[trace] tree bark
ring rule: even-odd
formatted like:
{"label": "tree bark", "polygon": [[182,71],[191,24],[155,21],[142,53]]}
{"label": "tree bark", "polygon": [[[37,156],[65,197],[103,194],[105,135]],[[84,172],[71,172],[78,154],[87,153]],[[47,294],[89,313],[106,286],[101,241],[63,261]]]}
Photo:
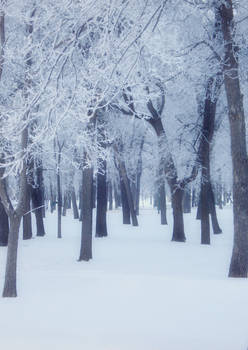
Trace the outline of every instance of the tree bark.
{"label": "tree bark", "polygon": [[134,207],[134,204],[131,190],[130,186],[130,182],[128,178],[126,169],[125,164],[122,160],[119,159],[119,166],[121,177],[122,180],[125,187],[126,195],[131,216],[133,226],[138,226],[138,222]]}
{"label": "tree bark", "polygon": [[106,217],[107,213],[107,182],[106,175],[107,177],[106,171],[107,169],[106,160],[103,160],[101,169],[97,174],[97,202],[96,223],[96,232],[95,236],[98,237],[106,237],[107,235],[107,221]]}
{"label": "tree bark", "polygon": [[209,207],[209,193],[208,195],[209,187],[209,183],[206,182],[205,183],[203,179],[201,184],[200,201],[200,210],[201,230],[201,244],[205,244],[209,245],[210,243],[210,231],[209,212],[210,212]]}
{"label": "tree bark", "polygon": [[0,246],[7,246],[8,244],[9,228],[9,224],[8,215],[7,215],[3,205],[0,199]]}
{"label": "tree bark", "polygon": [[220,5],[218,9],[221,20],[221,26],[223,35],[224,43],[225,56],[223,68],[224,72],[224,81],[229,113],[229,118],[231,137],[231,150],[233,170],[233,203],[234,225],[234,243],[231,262],[229,272],[229,277],[247,277],[248,269],[248,207],[247,203],[248,193],[248,161],[246,145],[246,132],[243,99],[240,87],[239,74],[239,69],[238,60],[235,54],[238,52],[238,48],[233,39],[233,31],[234,27],[233,18],[233,5],[231,0],[227,0],[225,4]]}
{"label": "tree bark", "polygon": [[211,217],[213,232],[214,234],[218,234],[222,233],[222,231],[220,227],[218,222],[216,210],[215,203],[215,199],[213,190],[211,182],[209,184],[209,208]]}
{"label": "tree bark", "polygon": [[27,183],[26,194],[25,213],[24,212],[23,219],[23,238],[24,240],[31,239],[32,237],[32,227],[31,208],[30,204],[31,198],[31,185]]}
{"label": "tree bark", "polygon": [[43,218],[42,205],[43,207],[43,182],[42,169],[42,165],[41,163],[38,159],[35,171],[35,175],[34,175],[36,179],[31,189],[31,194],[33,210],[36,220],[36,226],[37,236],[41,237],[45,235],[45,232]]}
{"label": "tree bark", "polygon": [[73,213],[74,219],[79,219],[79,215],[77,203],[76,199],[76,195],[74,186],[72,186],[71,191],[71,197],[72,203]]}
{"label": "tree bark", "polygon": [[57,211],[58,209],[57,216],[57,238],[62,238],[61,228],[62,214],[62,201],[61,186],[60,167],[61,154],[59,150],[58,161],[58,165],[56,177],[57,181]]}
{"label": "tree bark", "polygon": [[62,216],[66,216],[66,214],[68,206],[68,194],[65,190],[63,201],[63,205]]}
{"label": "tree bark", "polygon": [[186,187],[184,190],[183,201],[183,213],[191,213],[191,191],[190,187]]}
{"label": "tree bark", "polygon": [[9,216],[10,222],[10,231],[8,244],[7,259],[6,265],[5,280],[3,292],[3,297],[16,297],[17,295],[16,281],[17,259],[18,241],[18,237],[21,219],[21,217],[15,214]]}
{"label": "tree bark", "polygon": [[113,210],[113,189],[111,180],[109,180],[108,183],[108,196],[109,206],[109,210]]}
{"label": "tree bark", "polygon": [[[177,175],[177,171],[174,164],[171,154],[166,150],[166,137],[162,121],[160,117],[156,117],[156,118],[148,120],[154,129],[158,137],[159,150],[161,151],[160,157],[160,161],[163,166],[163,170],[165,174],[166,179],[169,185],[171,193],[172,208],[173,214],[173,228],[172,241],[185,242],[186,240],[184,231],[183,210],[182,204],[183,198],[183,194],[184,188],[186,184],[182,181],[178,181]],[[163,154],[166,152],[168,154]]]}
{"label": "tree bark", "polygon": [[121,196],[122,208],[123,220],[123,224],[131,224],[130,211],[129,204],[128,202],[126,190],[123,180],[121,178],[120,182]]}
{"label": "tree bark", "polygon": [[174,223],[173,228],[173,232],[172,241],[183,242],[187,241],[186,240],[186,239],[184,231],[183,210],[182,205],[183,193],[183,189],[177,188],[175,188],[172,192],[171,197],[172,201],[173,215],[173,221]]}
{"label": "tree bark", "polygon": [[[92,206],[93,200],[92,202],[93,190],[93,168],[92,167],[88,168],[84,168],[83,170],[82,193],[83,197],[82,204],[82,220],[81,243],[79,261],[89,261],[92,257],[92,218],[93,210]],[[84,157],[87,157],[86,153]]]}
{"label": "tree bark", "polygon": [[121,206],[122,200],[121,201],[120,191],[121,191],[119,187],[121,186],[117,186],[115,183],[114,188],[114,197],[115,205],[115,209],[117,209]]}
{"label": "tree bark", "polygon": [[159,205],[160,209],[161,225],[167,225],[166,208],[166,199],[165,186],[164,179],[160,179],[159,186]]}

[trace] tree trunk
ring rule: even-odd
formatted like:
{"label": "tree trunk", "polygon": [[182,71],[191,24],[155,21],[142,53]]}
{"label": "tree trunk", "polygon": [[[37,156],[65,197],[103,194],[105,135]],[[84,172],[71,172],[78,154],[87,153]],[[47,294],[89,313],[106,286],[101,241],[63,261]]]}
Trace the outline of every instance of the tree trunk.
{"label": "tree trunk", "polygon": [[3,293],[3,297],[17,297],[16,279],[17,261],[18,239],[21,217],[15,214],[14,214],[9,217],[10,221],[10,228],[8,244],[7,258],[5,276],[5,281]]}
{"label": "tree trunk", "polygon": [[120,195],[119,185],[117,189],[117,185],[114,185],[114,195],[115,205],[115,209],[117,209],[121,206],[122,200],[121,196]]}
{"label": "tree trunk", "polygon": [[107,168],[106,164],[106,160],[102,160],[102,166],[101,171],[102,172],[98,171],[97,176],[97,202],[96,223],[96,232],[95,236],[98,237],[103,237],[107,236],[107,221],[106,217],[107,213],[107,181],[106,176],[107,176],[106,172]]}
{"label": "tree trunk", "polygon": [[23,238],[24,240],[31,239],[32,237],[32,227],[31,208],[30,204],[31,196],[31,185],[27,184],[26,193],[26,194],[25,213],[23,217]]}
{"label": "tree trunk", "polygon": [[183,213],[191,213],[191,192],[190,187],[186,187],[184,190],[183,201]]}
{"label": "tree trunk", "polygon": [[172,205],[173,211],[173,232],[172,241],[183,242],[187,241],[186,240],[186,239],[184,231],[183,210],[182,206],[183,194],[183,190],[179,188],[173,188],[171,192]]}
{"label": "tree trunk", "polygon": [[[136,194],[135,198],[136,202],[136,215],[139,215],[140,201],[140,195],[141,179],[142,171],[138,172],[137,172],[136,189]],[[142,165],[141,168],[142,170]]]}
{"label": "tree trunk", "polygon": [[64,195],[63,204],[62,216],[66,216],[66,214],[68,206],[68,193],[65,191]]}
{"label": "tree trunk", "polygon": [[71,191],[71,197],[73,212],[74,219],[79,219],[79,214],[77,204],[75,190],[74,186],[72,186]]}
{"label": "tree trunk", "polygon": [[209,184],[209,208],[211,217],[213,232],[214,234],[218,234],[222,233],[222,231],[220,227],[218,222],[216,210],[215,203],[214,193],[213,191],[211,181]]}
{"label": "tree trunk", "polygon": [[[119,159],[118,160],[119,164],[119,168],[121,179],[122,180],[125,187],[128,204],[130,211],[132,221],[132,225],[134,226],[138,226],[138,222],[137,217],[135,212],[133,199],[130,184],[130,182],[128,178],[126,169],[125,164],[123,160]],[[117,157],[119,158],[119,156]]]}
{"label": "tree trunk", "polygon": [[159,193],[159,202],[161,221],[161,225],[167,225],[166,208],[166,199],[165,186],[164,179],[162,179],[160,180]]}
{"label": "tree trunk", "polygon": [[58,222],[57,231],[57,238],[62,238],[61,228],[62,212],[62,201],[61,186],[60,171],[58,168],[57,173],[57,177],[56,175],[57,181],[57,196],[58,200],[57,207],[58,211],[57,216],[57,224]]}
{"label": "tree trunk", "polygon": [[231,262],[229,272],[229,277],[247,277],[248,267],[248,207],[247,203],[248,193],[248,161],[246,145],[246,132],[244,111],[243,102],[243,96],[240,89],[238,61],[236,55],[238,49],[233,40],[233,8],[231,0],[227,0],[225,4],[220,5],[219,9],[219,13],[221,20],[221,24],[224,41],[225,56],[223,68],[224,70],[224,81],[228,105],[231,137],[231,150],[233,169],[233,203],[234,225],[234,244]]}
{"label": "tree trunk", "polygon": [[0,246],[7,246],[8,244],[9,227],[9,223],[8,216],[0,199]]}
{"label": "tree trunk", "polygon": [[113,191],[111,179],[108,183],[108,196],[109,206],[109,210],[113,210]]}
{"label": "tree trunk", "polygon": [[93,181],[92,196],[92,208],[95,209],[96,207],[96,191],[97,193],[96,184],[96,179],[97,178],[93,177]]}
{"label": "tree trunk", "polygon": [[43,181],[42,170],[42,166],[39,162],[36,169],[36,181],[35,186],[31,188],[31,194],[33,210],[36,220],[37,236],[41,237],[45,235],[45,232],[43,218],[42,205],[43,207]]}
{"label": "tree trunk", "polygon": [[126,190],[123,180],[120,180],[121,195],[122,207],[123,220],[123,224],[131,224],[130,211],[129,204],[128,202]]}
{"label": "tree trunk", "polygon": [[209,212],[209,193],[208,195],[209,188],[209,184],[203,180],[202,180],[201,184],[200,199],[199,204],[200,202],[200,210],[201,230],[201,244],[210,244],[210,231]]}
{"label": "tree trunk", "polygon": [[83,169],[82,193],[83,197],[82,206],[82,223],[81,240],[81,244],[79,260],[89,261],[92,257],[92,216],[93,210],[92,206],[93,200],[92,202],[93,188],[93,167]]}

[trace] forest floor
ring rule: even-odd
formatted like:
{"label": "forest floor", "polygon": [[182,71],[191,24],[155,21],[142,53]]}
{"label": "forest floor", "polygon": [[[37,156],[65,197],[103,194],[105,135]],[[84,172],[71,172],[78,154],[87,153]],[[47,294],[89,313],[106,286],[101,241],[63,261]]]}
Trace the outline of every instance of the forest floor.
{"label": "forest floor", "polygon": [[[139,218],[140,226],[136,228],[122,225],[120,211],[109,212],[109,237],[102,239],[94,238],[94,259],[90,262],[78,262],[81,223],[73,220],[70,211],[62,222],[63,239],[56,239],[56,213],[47,215],[45,222],[47,235],[43,238],[35,238],[29,241],[20,241],[18,265],[18,299],[0,299],[0,347],[4,350],[123,350],[248,350],[248,280],[227,278],[232,246],[232,208],[217,211],[224,234],[211,236],[211,246],[200,246],[200,223],[195,220],[195,212],[185,215],[186,244],[171,242],[172,229],[170,208],[168,212],[169,226],[161,226],[158,214],[152,209],[143,209]],[[2,291],[6,253],[6,248],[0,248],[0,286]]]}

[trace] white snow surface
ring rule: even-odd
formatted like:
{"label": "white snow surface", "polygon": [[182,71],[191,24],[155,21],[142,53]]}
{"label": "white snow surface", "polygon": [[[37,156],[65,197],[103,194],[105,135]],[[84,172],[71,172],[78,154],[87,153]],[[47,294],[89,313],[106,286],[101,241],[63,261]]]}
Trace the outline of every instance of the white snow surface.
{"label": "white snow surface", "polygon": [[[28,241],[20,241],[18,259],[18,297],[12,299],[0,298],[0,348],[4,350],[51,350],[237,350],[248,350],[248,279],[231,279],[227,277],[231,254],[233,237],[232,208],[217,211],[224,234],[211,237],[211,246],[200,246],[200,222],[195,220],[195,212],[185,215],[186,243],[171,242],[172,223],[170,208],[168,212],[169,226],[160,226],[160,216],[152,209],[143,209],[139,218],[140,226],[136,228],[129,225],[122,225],[121,212],[116,210],[108,213],[109,234],[107,238],[93,238],[93,260],[89,262],[78,262],[80,240],[81,224],[73,219],[70,212],[62,221],[62,239],[56,239],[56,213],[47,215],[45,222],[47,235],[43,238],[36,237]],[[3,288],[6,248],[0,248],[0,287]]]}

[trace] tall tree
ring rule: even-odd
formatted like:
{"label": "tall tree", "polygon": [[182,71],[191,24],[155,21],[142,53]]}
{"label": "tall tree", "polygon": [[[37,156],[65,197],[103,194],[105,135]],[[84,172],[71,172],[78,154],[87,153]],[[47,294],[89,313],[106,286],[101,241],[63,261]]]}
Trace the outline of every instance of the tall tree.
{"label": "tall tree", "polygon": [[246,144],[246,131],[243,98],[240,85],[238,52],[239,48],[235,40],[235,24],[233,10],[233,4],[232,0],[227,0],[224,2],[214,2],[217,18],[220,22],[223,36],[224,62],[223,66],[224,82],[228,106],[228,110],[231,138],[231,152],[233,168],[233,203],[234,225],[234,244],[231,262],[229,272],[229,277],[247,277],[248,269],[248,208],[247,204],[248,192],[248,160]]}

